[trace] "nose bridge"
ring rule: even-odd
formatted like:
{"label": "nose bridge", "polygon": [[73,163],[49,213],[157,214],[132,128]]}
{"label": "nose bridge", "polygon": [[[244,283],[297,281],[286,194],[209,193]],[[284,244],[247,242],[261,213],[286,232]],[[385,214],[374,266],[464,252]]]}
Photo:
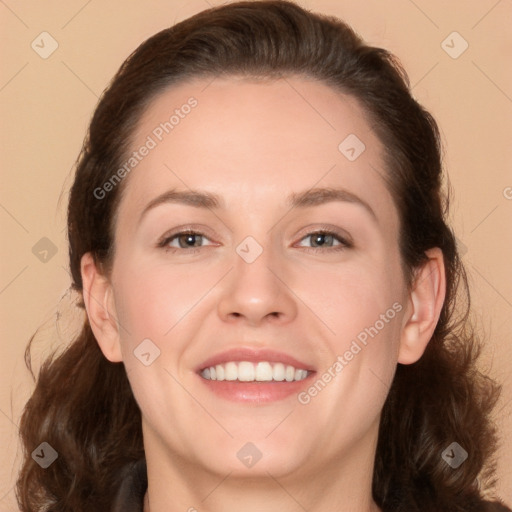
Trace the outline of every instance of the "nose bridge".
{"label": "nose bridge", "polygon": [[283,276],[281,276],[283,267],[280,252],[272,249],[269,242],[263,246],[253,237],[248,236],[238,244],[234,258],[233,270],[230,274],[229,283],[225,288],[219,304],[219,315],[225,320],[242,317],[251,324],[257,324],[267,318],[278,318],[282,321],[288,321],[296,316],[296,304],[293,295],[284,282]]}

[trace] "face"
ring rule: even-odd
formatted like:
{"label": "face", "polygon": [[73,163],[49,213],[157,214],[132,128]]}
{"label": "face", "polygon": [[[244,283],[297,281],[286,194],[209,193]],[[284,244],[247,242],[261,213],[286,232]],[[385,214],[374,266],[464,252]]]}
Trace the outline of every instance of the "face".
{"label": "face", "polygon": [[401,269],[398,241],[399,217],[384,181],[383,148],[357,101],[323,84],[296,77],[267,83],[235,78],[198,80],[168,89],[152,102],[137,127],[127,160],[125,184],[115,224],[115,253],[110,281],[122,356],[135,397],[142,411],[145,449],[169,460],[183,460],[218,473],[286,475],[293,471],[306,474],[334,466],[339,457],[355,457],[376,441],[379,416],[395,370],[407,294]]}

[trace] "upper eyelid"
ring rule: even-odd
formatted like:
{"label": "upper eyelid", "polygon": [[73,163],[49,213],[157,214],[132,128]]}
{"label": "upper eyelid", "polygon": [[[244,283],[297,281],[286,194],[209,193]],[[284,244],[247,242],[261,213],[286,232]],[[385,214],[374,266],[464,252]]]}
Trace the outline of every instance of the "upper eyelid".
{"label": "upper eyelid", "polygon": [[179,235],[188,233],[197,234],[210,238],[215,237],[214,232],[206,227],[201,226],[189,225],[182,225],[168,231],[162,235],[159,239],[161,241],[175,237],[179,236]]}
{"label": "upper eyelid", "polygon": [[346,230],[325,225],[325,226],[320,225],[319,227],[307,227],[301,230],[300,239],[303,239],[304,237],[318,233],[324,233],[331,234],[338,237],[338,238],[346,240],[346,242],[352,243],[352,238],[350,234]]}

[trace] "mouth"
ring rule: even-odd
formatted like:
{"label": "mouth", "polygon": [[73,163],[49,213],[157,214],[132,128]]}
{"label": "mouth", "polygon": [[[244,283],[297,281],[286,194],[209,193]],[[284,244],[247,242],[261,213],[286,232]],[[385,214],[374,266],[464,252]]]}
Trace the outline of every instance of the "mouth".
{"label": "mouth", "polygon": [[238,402],[257,404],[261,404],[285,399],[299,393],[303,388],[310,384],[312,378],[316,371],[311,367],[286,354],[268,350],[258,350],[238,348],[217,355],[204,362],[196,371],[202,382],[210,391],[223,399]]}

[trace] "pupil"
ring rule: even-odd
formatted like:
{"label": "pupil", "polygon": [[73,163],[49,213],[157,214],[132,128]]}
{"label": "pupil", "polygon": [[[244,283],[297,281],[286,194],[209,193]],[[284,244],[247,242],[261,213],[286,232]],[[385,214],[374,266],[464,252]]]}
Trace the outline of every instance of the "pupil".
{"label": "pupil", "polygon": [[200,244],[194,242],[197,242],[196,237],[198,237],[198,235],[192,234],[185,234],[187,235],[182,235],[182,240],[184,243],[184,245],[189,247],[192,246],[196,246]]}
{"label": "pupil", "polygon": [[331,236],[333,235],[321,234],[316,234],[314,238],[314,244],[312,245],[322,245],[328,241],[327,238],[333,237]]}

